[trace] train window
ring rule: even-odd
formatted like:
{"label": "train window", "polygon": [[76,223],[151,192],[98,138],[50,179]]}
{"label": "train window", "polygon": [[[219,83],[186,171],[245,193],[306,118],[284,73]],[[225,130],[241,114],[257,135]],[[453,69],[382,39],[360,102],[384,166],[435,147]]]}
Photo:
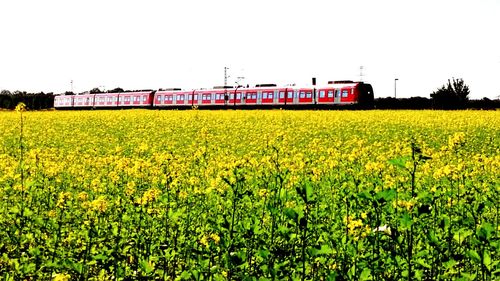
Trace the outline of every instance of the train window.
{"label": "train window", "polygon": [[306,92],[306,97],[308,98],[312,98],[312,93],[308,92],[307,94]]}
{"label": "train window", "polygon": [[293,98],[293,92],[288,92],[288,97],[289,99]]}
{"label": "train window", "polygon": [[323,89],[321,92],[320,90],[319,96],[320,98],[324,98],[325,96],[325,92]]}
{"label": "train window", "polygon": [[305,97],[305,93],[304,92],[300,92],[300,98],[304,98]]}
{"label": "train window", "polygon": [[262,96],[263,94],[262,98],[264,99],[268,99],[268,93],[263,93]]}
{"label": "train window", "polygon": [[343,90],[342,93],[342,97],[348,97],[348,91],[347,90]]}
{"label": "train window", "polygon": [[273,99],[274,95],[273,93],[269,93],[269,94],[268,98],[271,99]]}
{"label": "train window", "polygon": [[285,97],[285,92],[279,92],[279,98],[282,99]]}
{"label": "train window", "polygon": [[198,98],[198,95],[194,95],[193,97],[195,101],[196,100],[197,102]]}
{"label": "train window", "polygon": [[255,92],[252,96],[253,99],[257,99],[257,95]]}

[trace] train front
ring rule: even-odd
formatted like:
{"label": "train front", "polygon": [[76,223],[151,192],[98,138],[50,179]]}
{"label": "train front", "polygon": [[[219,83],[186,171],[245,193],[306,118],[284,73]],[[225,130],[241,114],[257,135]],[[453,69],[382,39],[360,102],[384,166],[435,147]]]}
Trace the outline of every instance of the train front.
{"label": "train front", "polygon": [[359,82],[357,86],[358,90],[358,104],[363,107],[370,108],[374,106],[374,96],[373,87],[369,84],[361,82]]}

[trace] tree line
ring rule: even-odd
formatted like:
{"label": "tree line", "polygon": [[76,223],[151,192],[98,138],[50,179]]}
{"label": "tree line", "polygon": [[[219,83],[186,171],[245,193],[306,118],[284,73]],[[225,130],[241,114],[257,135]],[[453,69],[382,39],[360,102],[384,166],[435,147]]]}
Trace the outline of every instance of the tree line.
{"label": "tree line", "polygon": [[[500,108],[500,99],[493,100],[486,98],[479,100],[469,100],[470,91],[469,88],[462,79],[457,79],[453,78],[437,90],[430,94],[430,98],[421,97],[401,98],[376,98],[374,101],[374,108],[381,109],[495,109]],[[7,109],[14,109],[18,103],[23,102],[31,110],[37,110],[53,108],[54,102],[54,94],[41,92],[37,93],[29,93],[25,91],[17,91],[11,92],[3,89],[0,93],[0,108]],[[104,93],[99,88],[94,88],[85,93],[97,94]],[[105,92],[109,93],[114,93],[123,92],[124,90],[118,87]],[[74,92],[65,92],[64,95],[74,95]]]}
{"label": "tree line", "polygon": [[23,102],[29,110],[37,110],[53,108],[54,102],[54,94],[41,92],[37,93],[29,93],[25,91],[17,91],[11,92],[7,90],[2,90],[0,93],[0,108],[5,109],[15,109],[16,105]]}

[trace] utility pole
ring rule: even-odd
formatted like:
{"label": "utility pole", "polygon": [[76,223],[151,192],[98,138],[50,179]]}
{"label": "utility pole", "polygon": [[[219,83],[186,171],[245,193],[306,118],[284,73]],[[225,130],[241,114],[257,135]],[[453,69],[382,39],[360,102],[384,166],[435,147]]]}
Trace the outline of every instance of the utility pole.
{"label": "utility pole", "polygon": [[394,97],[396,100],[397,97],[397,93],[396,95],[397,91],[397,87],[396,89],[397,81],[400,79],[396,78],[395,77],[394,84]]}
{"label": "utility pole", "polygon": [[227,80],[229,77],[227,73],[227,69],[228,71],[229,69],[228,67],[224,67],[224,86],[227,86]]}
{"label": "utility pole", "polygon": [[224,101],[225,105],[227,105],[229,98],[227,92],[227,81],[228,77],[227,70],[229,69],[228,67],[224,67]]}

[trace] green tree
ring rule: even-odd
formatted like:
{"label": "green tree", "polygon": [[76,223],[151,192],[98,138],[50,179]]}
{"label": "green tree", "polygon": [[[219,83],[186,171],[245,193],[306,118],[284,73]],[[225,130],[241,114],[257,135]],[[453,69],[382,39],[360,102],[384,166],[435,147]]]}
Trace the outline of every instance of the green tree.
{"label": "green tree", "polygon": [[111,90],[108,90],[108,93],[117,93],[124,92],[124,90],[122,88],[118,87]]}
{"label": "green tree", "polygon": [[95,87],[97,88],[94,88],[91,90],[90,91],[91,94],[102,93],[102,92],[99,88]]}
{"label": "green tree", "polygon": [[470,92],[469,88],[461,78],[459,79],[452,78],[452,80],[448,79],[448,83],[444,85],[436,91],[435,91],[430,95],[433,101],[434,108],[452,109],[461,108],[465,108],[468,101]]}

